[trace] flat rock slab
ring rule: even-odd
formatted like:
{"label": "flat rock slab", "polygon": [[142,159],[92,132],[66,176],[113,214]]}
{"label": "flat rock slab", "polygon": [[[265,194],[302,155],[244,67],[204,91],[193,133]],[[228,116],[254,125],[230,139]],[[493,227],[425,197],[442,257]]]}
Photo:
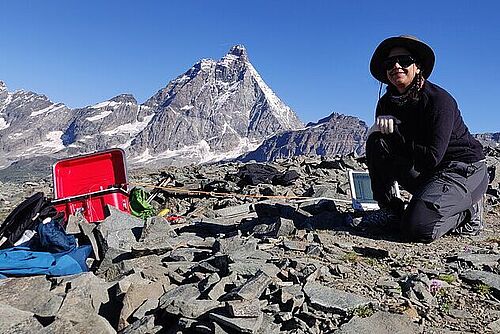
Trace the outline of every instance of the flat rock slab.
{"label": "flat rock slab", "polygon": [[235,263],[231,263],[229,266],[229,271],[236,274],[246,277],[253,276],[260,270],[269,275],[267,276],[274,277],[279,272],[279,268],[273,264],[269,263],[265,263],[264,261],[252,260],[247,260],[243,261],[239,261]]}
{"label": "flat rock slab", "polygon": [[282,236],[290,236],[295,229],[295,225],[292,220],[287,219],[279,217],[266,217],[259,220],[261,223],[254,226],[252,231],[255,236],[260,237],[271,237],[276,238]]}
{"label": "flat rock slab", "polygon": [[74,330],[78,333],[116,333],[116,332],[106,319],[97,314],[97,312],[94,308],[93,301],[91,296],[89,287],[78,287],[68,291],[62,305],[57,314],[55,319],[62,319],[71,322]]}
{"label": "flat rock slab", "polygon": [[402,334],[411,334],[420,333],[419,327],[411,321],[408,316],[386,312],[378,312],[367,318],[354,317],[346,324],[342,325],[340,329],[334,332],[336,334],[358,334],[362,333],[379,334],[391,334],[395,333]]}
{"label": "flat rock slab", "polygon": [[43,317],[47,317],[54,316],[58,311],[63,301],[63,297],[50,292],[51,282],[46,279],[45,276],[32,276],[34,277],[10,278],[0,280],[0,300],[2,303],[10,305],[20,310],[30,312]]}
{"label": "flat rock slab", "polygon": [[108,246],[118,249],[130,251],[139,238],[145,223],[140,219],[123,212],[110,205],[107,205],[110,214],[97,228],[106,240]]}
{"label": "flat rock slab", "polygon": [[283,243],[284,248],[288,250],[295,251],[304,252],[307,248],[309,245],[309,243],[308,242],[289,240],[284,240]]}
{"label": "flat rock slab", "polygon": [[281,304],[288,304],[288,311],[294,311],[304,303],[305,299],[304,292],[303,294],[302,287],[298,284],[290,286],[285,286],[281,288]]}
{"label": "flat rock slab", "polygon": [[168,221],[164,217],[154,216],[156,217],[151,217],[147,219],[144,225],[140,239],[141,242],[149,242],[156,241],[160,242],[164,238],[173,237],[177,237],[177,233],[173,229]]}
{"label": "flat rock slab", "polygon": [[160,296],[164,294],[165,288],[161,281],[151,282],[146,281],[148,280],[142,280],[142,282],[136,283],[132,283],[127,290],[125,295],[123,299],[123,306],[120,315],[118,326],[118,330],[121,330],[128,326],[129,324],[127,320],[144,302],[151,300],[156,301],[156,305]]}
{"label": "flat rock slab", "polygon": [[490,287],[494,290],[497,295],[500,295],[500,275],[489,272],[474,270],[466,271],[460,275],[460,278],[470,283],[477,283],[484,284]]}
{"label": "flat rock slab", "polygon": [[239,297],[245,300],[249,300],[258,299],[271,282],[271,278],[263,271],[259,271],[242,286],[237,293]]}
{"label": "flat rock slab", "polygon": [[219,253],[231,255],[238,252],[247,253],[247,254],[256,250],[257,248],[258,239],[254,238],[243,238],[239,236],[232,237],[223,239],[219,239],[215,242],[214,247],[214,251]]}
{"label": "flat rock slab", "polygon": [[465,254],[460,254],[457,256],[457,260],[469,263],[475,268],[478,269],[482,269],[483,266],[488,265],[492,267],[498,265],[498,261],[500,260],[500,255],[496,254],[477,254],[463,253]]}
{"label": "flat rock slab", "polygon": [[224,326],[226,326],[235,330],[239,333],[256,333],[262,325],[263,321],[263,317],[262,313],[259,317],[254,318],[250,318],[230,317],[220,314],[216,313],[210,313],[209,317],[214,321]]}
{"label": "flat rock slab", "polygon": [[333,288],[327,287],[315,282],[309,282],[305,284],[303,291],[310,300],[312,305],[318,307],[322,310],[329,312],[337,311],[348,312],[352,311],[357,308],[373,303],[374,301],[365,297]]}
{"label": "flat rock slab", "polygon": [[187,301],[196,299],[200,296],[200,292],[196,284],[192,283],[194,284],[189,284],[178,286],[167,291],[161,296],[159,301],[160,307],[164,308],[171,304],[175,300],[182,300]]}
{"label": "flat rock slab", "polygon": [[245,215],[249,214],[252,206],[252,204],[241,204],[243,205],[232,206],[220,209],[214,211],[216,217],[226,217],[226,218],[234,216]]}
{"label": "flat rock slab", "polygon": [[164,309],[166,312],[175,315],[179,315],[188,318],[192,319],[196,319],[206,313],[222,306],[222,303],[212,300],[188,300],[188,301],[176,299]]}
{"label": "flat rock slab", "polygon": [[0,333],[24,333],[37,332],[43,328],[43,327],[35,318],[33,313],[21,310],[13,307],[7,304],[0,303]]}
{"label": "flat rock slab", "polygon": [[261,312],[260,307],[260,303],[258,299],[254,299],[249,301],[243,300],[245,301],[235,300],[226,302],[226,308],[231,316],[236,317],[252,317],[254,318],[260,316]]}

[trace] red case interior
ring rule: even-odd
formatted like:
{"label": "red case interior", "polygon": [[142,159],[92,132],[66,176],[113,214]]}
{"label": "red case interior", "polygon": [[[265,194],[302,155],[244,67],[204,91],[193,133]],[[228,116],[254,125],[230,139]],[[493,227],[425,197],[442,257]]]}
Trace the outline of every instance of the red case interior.
{"label": "red case interior", "polygon": [[124,185],[123,187],[126,191],[127,178],[124,151],[120,149],[112,149],[105,151],[66,159],[58,161],[53,167],[54,197],[58,199],[85,194],[107,189],[111,186]]}

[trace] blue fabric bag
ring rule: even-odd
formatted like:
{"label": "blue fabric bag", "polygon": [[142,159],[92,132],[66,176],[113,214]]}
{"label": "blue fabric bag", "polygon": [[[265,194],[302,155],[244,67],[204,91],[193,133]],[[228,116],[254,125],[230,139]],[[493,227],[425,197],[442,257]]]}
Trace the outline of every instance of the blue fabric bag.
{"label": "blue fabric bag", "polygon": [[39,275],[43,274],[47,275],[56,276],[70,275],[88,271],[86,261],[92,250],[91,245],[84,245],[68,252],[54,253],[34,251],[27,247],[16,247],[0,250],[0,275],[11,276],[18,276]]}
{"label": "blue fabric bag", "polygon": [[92,251],[92,247],[88,245],[77,247],[76,240],[74,236],[66,234],[62,227],[57,220],[52,219],[51,221],[45,224],[41,223],[37,226],[37,235],[24,244],[19,246],[0,250],[0,278],[7,276],[47,275],[56,276],[70,275],[88,271],[86,260]]}
{"label": "blue fabric bag", "polygon": [[49,223],[44,224],[42,223],[37,226],[37,237],[35,241],[30,246],[33,250],[37,250],[55,253],[69,251],[76,247],[76,240],[74,236],[67,234],[57,220],[52,219]]}

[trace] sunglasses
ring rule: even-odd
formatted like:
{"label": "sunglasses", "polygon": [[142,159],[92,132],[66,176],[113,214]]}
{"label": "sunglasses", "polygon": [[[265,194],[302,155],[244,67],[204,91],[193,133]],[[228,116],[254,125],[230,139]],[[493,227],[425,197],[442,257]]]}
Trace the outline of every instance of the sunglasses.
{"label": "sunglasses", "polygon": [[401,67],[406,68],[415,63],[415,59],[408,55],[402,55],[400,56],[396,56],[390,57],[388,58],[383,61],[383,65],[386,70],[390,70],[394,67],[397,62]]}

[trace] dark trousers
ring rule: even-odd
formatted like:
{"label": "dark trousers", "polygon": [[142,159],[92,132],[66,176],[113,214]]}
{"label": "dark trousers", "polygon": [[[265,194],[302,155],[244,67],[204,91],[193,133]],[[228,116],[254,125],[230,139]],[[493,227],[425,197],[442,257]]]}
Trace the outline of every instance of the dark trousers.
{"label": "dark trousers", "polygon": [[390,193],[393,182],[397,181],[406,190],[412,194],[411,201],[402,214],[401,225],[401,230],[410,240],[429,242],[434,240],[454,229],[471,216],[472,206],[479,201],[486,191],[488,183],[487,167],[484,161],[472,163],[465,163],[457,161],[452,161],[442,168],[428,173],[419,173],[414,170],[412,159],[396,142],[393,135],[385,135],[375,131],[369,136],[366,146],[366,153],[373,194],[380,207],[390,207],[394,195]]}

